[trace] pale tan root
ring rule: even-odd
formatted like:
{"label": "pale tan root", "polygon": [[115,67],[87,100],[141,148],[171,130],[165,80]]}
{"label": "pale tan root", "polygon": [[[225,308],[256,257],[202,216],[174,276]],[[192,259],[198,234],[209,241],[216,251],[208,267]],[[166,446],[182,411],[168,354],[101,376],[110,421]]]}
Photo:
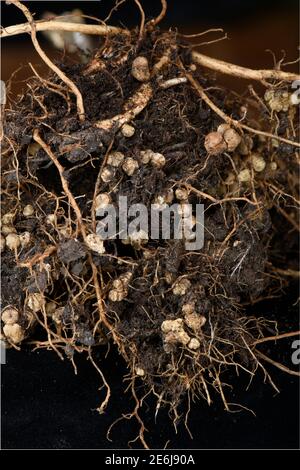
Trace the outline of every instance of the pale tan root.
{"label": "pale tan root", "polygon": [[270,79],[275,80],[293,81],[300,79],[300,75],[292,73],[279,70],[255,70],[248,68],[240,66],[207,56],[196,51],[193,51],[192,54],[193,61],[202,66],[221,73],[233,76],[250,80],[263,81]]}
{"label": "pale tan root", "polygon": [[153,91],[151,85],[147,83],[148,84],[142,84],[138,90],[127,102],[124,107],[124,113],[117,115],[110,119],[99,121],[95,123],[95,127],[108,131],[115,127],[116,129],[121,128],[124,124],[129,122],[133,120],[138,114],[142,112],[149,102],[152,96]]}
{"label": "pale tan root", "polygon": [[257,350],[255,350],[255,354],[265,361],[271,364],[277,368],[290,375],[292,375],[300,377],[300,372],[292,370],[282,364],[275,361],[267,356],[261,352]]}

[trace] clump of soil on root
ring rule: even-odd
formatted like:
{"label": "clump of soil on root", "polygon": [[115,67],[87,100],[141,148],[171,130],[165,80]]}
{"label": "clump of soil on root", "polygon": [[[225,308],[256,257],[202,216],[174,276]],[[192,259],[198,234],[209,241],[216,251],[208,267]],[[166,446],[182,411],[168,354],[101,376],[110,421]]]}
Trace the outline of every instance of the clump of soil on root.
{"label": "clump of soil on root", "polygon": [[[142,396],[151,392],[157,397],[157,408],[169,405],[174,423],[179,419],[178,406],[185,397],[200,397],[211,403],[217,392],[229,410],[221,376],[226,369],[243,370],[252,375],[260,368],[267,374],[256,340],[276,334],[276,324],[246,313],[245,306],[279,294],[297,268],[295,264],[297,216],[297,179],[295,107],[290,103],[287,84],[270,84],[266,98],[248,93],[241,97],[216,85],[213,74],[193,63],[190,49],[173,33],[153,29],[140,38],[134,33],[109,37],[86,65],[61,63],[59,67],[81,91],[85,109],[85,120],[79,120],[74,96],[54,73],[43,79],[34,75],[27,91],[5,113],[3,148],[2,253],[2,281],[4,338],[17,349],[23,341],[30,341],[38,348],[52,348],[62,357],[66,356],[74,363],[74,352],[86,352],[101,375],[107,388],[106,399],[99,410],[104,411],[110,396],[109,386],[92,356],[94,349],[109,343],[116,345],[129,366],[132,392],[138,406]],[[126,240],[114,239],[102,242],[97,233],[99,209],[109,202],[117,206],[119,196],[127,196],[129,205],[136,203],[156,204],[159,211],[165,204],[202,203],[205,207],[205,240],[202,250],[187,251],[184,240],[157,240],[136,235]],[[273,138],[225,124],[222,114],[253,128],[275,134]],[[141,424],[140,439],[146,445],[137,405],[133,414]],[[205,97],[209,98],[221,113],[212,109]],[[138,397],[135,386],[144,383]]]}

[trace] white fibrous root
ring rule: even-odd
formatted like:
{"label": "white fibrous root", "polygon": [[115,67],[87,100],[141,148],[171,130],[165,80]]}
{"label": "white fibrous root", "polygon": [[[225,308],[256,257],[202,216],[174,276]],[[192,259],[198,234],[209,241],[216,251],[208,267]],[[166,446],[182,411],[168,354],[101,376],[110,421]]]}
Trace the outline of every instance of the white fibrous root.
{"label": "white fibrous root", "polygon": [[257,172],[261,172],[265,169],[266,165],[266,162],[263,157],[257,154],[252,154],[251,157],[251,162],[253,169]]}
{"label": "white fibrous root", "polygon": [[123,171],[129,176],[132,176],[139,167],[138,162],[134,159],[130,157],[126,158],[122,166]]}
{"label": "white fibrous root", "polygon": [[15,323],[13,324],[5,324],[3,328],[3,332],[6,338],[11,342],[15,344],[18,344],[22,342],[24,338],[24,330],[19,324]]}
{"label": "white fibrous root", "polygon": [[173,294],[179,296],[184,296],[190,288],[191,286],[191,282],[186,278],[182,278],[175,283],[172,289]]}
{"label": "white fibrous root", "polygon": [[103,168],[101,172],[101,176],[102,181],[106,183],[112,181],[115,175],[115,173],[114,168],[106,166],[106,167]]}
{"label": "white fibrous root", "polygon": [[6,324],[11,325],[17,323],[19,318],[19,313],[16,309],[12,307],[5,308],[1,315],[1,319],[5,325]]}
{"label": "white fibrous root", "polygon": [[128,285],[132,276],[132,272],[126,272],[113,281],[112,285],[112,289],[109,291],[108,296],[109,300],[113,302],[119,302],[123,300],[127,297],[128,293]]}
{"label": "white fibrous root", "polygon": [[40,311],[44,308],[45,304],[45,300],[44,296],[40,293],[30,293],[27,299],[27,305],[32,311],[36,313]]}
{"label": "white fibrous root", "polygon": [[34,209],[32,205],[29,204],[25,206],[23,210],[23,215],[26,217],[32,217],[30,216],[34,215]]}
{"label": "white fibrous root", "polygon": [[114,151],[108,155],[107,162],[107,164],[112,166],[115,167],[119,167],[123,162],[125,158],[125,156],[122,152]]}
{"label": "white fibrous root", "polygon": [[279,112],[284,111],[288,111],[289,107],[291,103],[290,100],[290,96],[288,92],[283,90],[278,90],[270,89],[265,92],[264,98],[266,102],[272,111]]}
{"label": "white fibrous root", "polygon": [[140,82],[145,82],[149,80],[150,79],[150,75],[149,64],[147,58],[142,56],[138,56],[133,60],[131,72],[133,77]]}
{"label": "white fibrous root", "polygon": [[187,78],[185,77],[174,77],[176,78],[169,79],[163,82],[160,82],[160,87],[164,89],[167,89],[174,86],[182,84],[187,82]]}
{"label": "white fibrous root", "polygon": [[101,254],[105,253],[105,250],[104,243],[100,236],[96,234],[88,234],[85,239],[85,243],[89,249],[101,255]]}
{"label": "white fibrous root", "polygon": [[121,129],[121,132],[124,137],[129,138],[133,136],[135,132],[135,128],[129,124],[127,124],[127,123],[123,125]]}
{"label": "white fibrous root", "polygon": [[18,249],[20,245],[21,244],[19,235],[18,235],[15,233],[9,233],[6,237],[6,245],[9,249],[13,251]]}

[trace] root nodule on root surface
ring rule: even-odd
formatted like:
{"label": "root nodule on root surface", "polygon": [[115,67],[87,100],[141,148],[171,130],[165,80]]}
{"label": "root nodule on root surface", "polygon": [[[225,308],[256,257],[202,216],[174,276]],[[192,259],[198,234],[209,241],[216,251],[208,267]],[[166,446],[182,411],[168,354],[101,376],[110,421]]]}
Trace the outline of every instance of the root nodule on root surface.
{"label": "root nodule on root surface", "polygon": [[[96,52],[87,64],[60,63],[56,66],[72,81],[81,94],[85,112],[84,120],[79,117],[76,97],[57,74],[52,73],[44,80],[35,74],[26,93],[5,112],[3,141],[2,280],[4,337],[9,345],[18,348],[23,341],[30,339],[39,347],[51,347],[62,357],[66,356],[74,363],[74,352],[86,352],[99,372],[107,390],[106,398],[98,411],[104,412],[110,396],[109,385],[92,356],[92,349],[113,341],[128,364],[131,375],[130,387],[137,406],[132,413],[141,425],[139,437],[145,447],[144,427],[139,414],[140,399],[134,386],[137,380],[143,381],[145,394],[151,392],[158,398],[157,407],[169,405],[175,425],[179,418],[178,407],[184,397],[202,397],[210,404],[217,392],[229,410],[221,375],[226,369],[245,370],[251,377],[259,368],[272,381],[265,368],[266,356],[258,348],[264,337],[276,336],[275,326],[259,316],[247,315],[244,306],[276,294],[290,278],[282,272],[297,272],[293,254],[297,241],[297,151],[297,117],[286,82],[276,83],[264,98],[255,100],[251,94],[241,97],[217,86],[212,73],[194,64],[191,52],[174,32],[161,32],[153,20],[148,30],[108,36],[104,48]],[[102,241],[97,232],[97,209],[111,203],[117,206],[119,196],[126,196],[129,204],[143,203],[147,206],[177,203],[205,204],[205,240],[202,250],[187,251],[183,241],[135,237]]]}

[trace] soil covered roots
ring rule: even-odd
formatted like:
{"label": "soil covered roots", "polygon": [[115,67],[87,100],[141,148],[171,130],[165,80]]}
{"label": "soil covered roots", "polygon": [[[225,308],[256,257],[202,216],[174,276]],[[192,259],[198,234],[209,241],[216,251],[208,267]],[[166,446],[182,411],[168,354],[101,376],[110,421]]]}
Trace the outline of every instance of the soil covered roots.
{"label": "soil covered roots", "polygon": [[[169,406],[174,424],[179,420],[178,406],[184,398],[202,397],[210,404],[217,392],[229,411],[222,375],[225,370],[244,371],[251,377],[260,369],[275,387],[265,367],[268,359],[259,349],[264,337],[277,337],[276,324],[246,313],[245,305],[279,294],[291,277],[288,273],[298,271],[294,255],[297,248],[297,117],[287,82],[273,80],[265,95],[261,97],[250,91],[242,97],[217,86],[212,73],[193,63],[191,51],[173,32],[161,32],[153,22],[149,29],[108,36],[103,47],[94,53],[88,64],[61,63],[57,65],[81,94],[85,114],[78,115],[78,103],[72,90],[55,72],[41,78],[36,71],[28,83],[28,91],[5,111],[3,146],[2,253],[3,335],[9,345],[18,349],[24,340],[40,348],[53,348],[62,358],[66,356],[75,364],[75,352],[86,352],[99,372],[107,391],[106,398],[99,410],[104,411],[110,396],[109,385],[92,356],[94,348],[114,343],[130,368],[130,387],[137,404],[132,414],[141,423],[139,437],[145,447],[144,426],[138,413],[141,402],[136,390],[136,381],[142,381],[145,394],[152,392],[157,398],[157,413],[161,405]],[[109,203],[117,205],[119,195],[128,197],[128,205],[141,202],[148,207],[176,203],[205,204],[205,241],[202,250],[187,251],[183,240],[157,240],[137,235],[126,240],[114,239],[104,241],[99,238],[97,210]]]}

